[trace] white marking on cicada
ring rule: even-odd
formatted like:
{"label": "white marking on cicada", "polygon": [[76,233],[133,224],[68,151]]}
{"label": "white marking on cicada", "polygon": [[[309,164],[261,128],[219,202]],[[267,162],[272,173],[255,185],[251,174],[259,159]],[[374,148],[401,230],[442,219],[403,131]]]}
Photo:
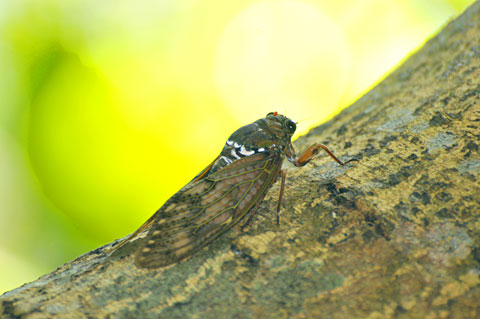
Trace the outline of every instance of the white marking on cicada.
{"label": "white marking on cicada", "polygon": [[260,148],[256,151],[260,152],[264,152],[265,150],[265,148],[261,147],[263,148]]}
{"label": "white marking on cicada", "polygon": [[223,159],[227,164],[231,164],[233,161],[227,157],[225,156],[221,156],[220,159]]}
{"label": "white marking on cicada", "polygon": [[254,154],[256,152],[252,150],[248,151],[250,150],[248,150],[242,145],[240,150],[240,154],[244,155],[245,156],[249,156]]}
{"label": "white marking on cicada", "polygon": [[240,158],[237,154],[235,150],[236,149],[232,149],[231,151],[231,155],[237,159],[241,159]]}
{"label": "white marking on cicada", "polygon": [[228,140],[227,140],[226,143],[226,144],[230,146],[235,142]]}
{"label": "white marking on cicada", "polygon": [[236,142],[234,142],[234,146],[235,148],[239,148],[243,145],[241,145]]}

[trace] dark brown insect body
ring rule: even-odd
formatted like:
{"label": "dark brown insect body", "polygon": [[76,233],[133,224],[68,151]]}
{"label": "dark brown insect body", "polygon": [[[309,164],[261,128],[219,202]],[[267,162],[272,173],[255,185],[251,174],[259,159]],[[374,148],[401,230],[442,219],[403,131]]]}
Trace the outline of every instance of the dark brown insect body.
{"label": "dark brown insect body", "polygon": [[309,162],[319,150],[323,149],[341,165],[346,164],[337,159],[324,145],[316,144],[311,146],[298,157],[290,140],[296,129],[296,122],[276,113],[269,113],[266,117],[240,128],[230,136],[219,156],[197,176],[168,200],[163,206],[132,235],[119,245],[119,248],[130,241],[137,240],[141,241],[136,252],[136,262],[139,266],[149,268],[165,266],[179,261],[189,256],[227,231],[249,214],[247,222],[251,220],[267,192],[281,172],[282,178],[281,189],[277,212],[277,219],[284,187],[285,175],[281,168],[284,157],[297,166],[302,166]]}

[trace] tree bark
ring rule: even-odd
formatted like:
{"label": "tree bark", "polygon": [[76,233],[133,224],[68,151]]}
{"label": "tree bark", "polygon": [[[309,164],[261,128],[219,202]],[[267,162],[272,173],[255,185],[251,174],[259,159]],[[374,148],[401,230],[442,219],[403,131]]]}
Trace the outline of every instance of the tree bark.
{"label": "tree bark", "polygon": [[92,251],[28,284],[0,296],[0,314],[5,318],[348,318],[480,318],[480,186],[478,181],[480,166],[479,144],[480,136],[480,3],[478,1],[377,86],[331,121],[314,129],[296,142],[297,150],[316,142],[323,142],[344,160],[356,156],[360,161],[340,167],[327,156],[319,156],[302,169],[286,165],[287,180],[279,227],[275,221],[275,208],[278,196],[279,182],[272,188],[249,226],[242,232],[238,227],[187,260],[171,266],[150,270],[137,268],[131,255],[113,259],[106,256],[113,243]]}

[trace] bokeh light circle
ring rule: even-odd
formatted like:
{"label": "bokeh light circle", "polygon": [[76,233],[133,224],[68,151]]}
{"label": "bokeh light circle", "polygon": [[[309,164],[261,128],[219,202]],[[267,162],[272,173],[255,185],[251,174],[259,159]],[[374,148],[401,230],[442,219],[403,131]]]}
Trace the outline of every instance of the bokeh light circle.
{"label": "bokeh light circle", "polygon": [[317,120],[330,116],[342,95],[348,81],[349,59],[347,46],[342,30],[316,7],[299,1],[266,1],[253,4],[242,11],[230,22],[220,38],[217,50],[214,75],[217,88],[225,104],[235,114],[241,113],[243,122],[248,122],[274,109],[281,112],[285,111],[295,119],[315,118]]}

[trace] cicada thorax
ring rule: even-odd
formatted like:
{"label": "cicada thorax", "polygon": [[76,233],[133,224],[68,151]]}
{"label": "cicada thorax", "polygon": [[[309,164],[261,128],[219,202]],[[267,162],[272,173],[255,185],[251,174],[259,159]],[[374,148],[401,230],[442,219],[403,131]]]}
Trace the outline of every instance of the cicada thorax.
{"label": "cicada thorax", "polygon": [[141,267],[156,267],[168,265],[184,258],[209,243],[242,220],[256,203],[262,199],[278,175],[283,159],[279,150],[274,148],[270,151],[259,152],[236,161],[204,177],[185,186],[163,205],[157,212],[143,246],[137,253],[136,260]]}

